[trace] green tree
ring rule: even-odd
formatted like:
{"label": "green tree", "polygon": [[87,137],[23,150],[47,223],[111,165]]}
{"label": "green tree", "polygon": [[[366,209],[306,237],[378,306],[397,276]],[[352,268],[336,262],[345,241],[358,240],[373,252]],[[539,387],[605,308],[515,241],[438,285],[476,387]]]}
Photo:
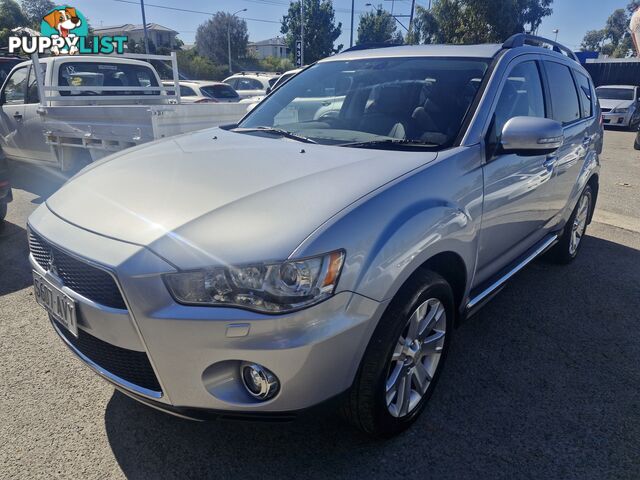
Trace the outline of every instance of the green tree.
{"label": "green tree", "polygon": [[357,40],[356,44],[375,43],[384,43],[403,44],[402,34],[396,30],[396,22],[393,16],[388,12],[379,9],[375,12],[368,12],[360,16],[357,32]]}
{"label": "green tree", "polygon": [[272,72],[283,72],[294,69],[295,67],[293,63],[290,59],[286,58],[282,58],[271,56],[269,56],[259,61],[259,66],[260,70]]}
{"label": "green tree", "polygon": [[246,56],[248,37],[247,25],[245,21],[237,17],[225,12],[217,12],[213,17],[206,21],[197,28],[196,37],[196,46],[199,54],[208,58],[218,64],[224,64],[228,63],[228,28],[230,33],[230,37],[231,53],[232,59],[244,58]]}
{"label": "green tree", "polygon": [[18,27],[24,27],[29,26],[28,20],[22,11],[18,3],[13,0],[0,0],[0,44],[7,45],[9,36],[11,36],[11,30]]}
{"label": "green tree", "polygon": [[419,8],[416,13],[416,29],[420,28],[420,40],[425,43],[452,43],[456,44],[467,43],[501,42],[513,34],[528,31],[534,31],[540,24],[543,18],[552,13],[551,0],[436,0],[431,11]]}
{"label": "green tree", "polygon": [[194,48],[187,50],[182,50],[177,52],[177,56],[180,73],[187,78],[197,80],[223,80],[228,74],[228,65],[217,65],[209,59],[198,54]]}
{"label": "green tree", "polygon": [[418,5],[416,7],[416,11],[411,29],[411,31],[407,34],[406,43],[411,44],[430,44],[436,42],[436,35],[438,32],[438,24],[436,19],[431,10],[426,9]]}
{"label": "green tree", "polygon": [[606,36],[610,39],[612,43],[617,46],[626,34],[629,23],[629,19],[626,14],[624,9],[616,9],[608,18],[605,27]]}
{"label": "green tree", "polygon": [[[304,0],[304,5],[304,60],[307,65],[341,50],[343,45],[334,48],[334,43],[341,33],[342,23],[335,24],[335,12],[331,0]],[[281,33],[285,35],[286,42],[291,51],[295,51],[295,41],[300,40],[301,22],[300,1],[290,2],[288,13],[283,16],[281,23]]]}
{"label": "green tree", "polygon": [[607,35],[605,29],[599,30],[591,30],[586,33],[581,44],[581,50],[586,51],[600,51],[601,46],[605,39]]}
{"label": "green tree", "polygon": [[34,29],[38,29],[44,16],[56,6],[51,0],[22,0],[21,4],[22,6],[22,10],[25,15]]}

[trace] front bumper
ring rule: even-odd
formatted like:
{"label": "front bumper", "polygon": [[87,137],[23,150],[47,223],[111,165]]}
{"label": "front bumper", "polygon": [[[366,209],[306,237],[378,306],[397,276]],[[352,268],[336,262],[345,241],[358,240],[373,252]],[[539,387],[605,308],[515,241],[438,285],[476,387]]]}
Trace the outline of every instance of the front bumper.
{"label": "front bumper", "polygon": [[[233,308],[184,306],[174,303],[162,280],[162,274],[175,271],[171,265],[145,248],[93,234],[65,222],[53,214],[43,204],[30,218],[29,227],[49,243],[78,259],[110,272],[124,297],[127,309],[105,307],[64,286],[63,290],[77,301],[81,335],[88,335],[107,350],[131,352],[139,356],[146,353],[159,385],[158,389],[143,388],[115,374],[93,359],[91,351],[79,351],[62,335],[65,342],[92,369],[131,396],[159,408],[184,416],[191,416],[180,412],[205,410],[238,414],[273,414],[303,410],[336,396],[350,387],[369,339],[386,305],[350,292],[342,292],[311,308],[285,315],[265,315]],[[279,393],[272,399],[262,402],[248,395],[241,383],[240,366],[244,361],[259,363],[277,375],[281,385]],[[45,276],[48,272],[31,256],[31,263],[35,271]],[[61,327],[53,323],[59,334]]]}
{"label": "front bumper", "polygon": [[630,127],[632,116],[633,114],[628,112],[626,113],[622,113],[602,112],[603,124],[613,126]]}

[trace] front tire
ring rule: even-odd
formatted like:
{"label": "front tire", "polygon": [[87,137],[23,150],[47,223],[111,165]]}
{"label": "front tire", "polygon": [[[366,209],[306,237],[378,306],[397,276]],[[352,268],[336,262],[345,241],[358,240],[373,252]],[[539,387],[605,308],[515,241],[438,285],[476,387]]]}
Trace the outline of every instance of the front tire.
{"label": "front tire", "polygon": [[439,275],[427,270],[419,270],[410,279],[392,301],[378,324],[362,360],[356,379],[343,404],[342,414],[352,424],[369,435],[386,438],[397,434],[408,428],[420,415],[432,393],[443,366],[451,339],[455,309],[453,295],[450,285]]}
{"label": "front tire", "polygon": [[587,229],[593,206],[593,192],[591,186],[587,185],[583,191],[573,212],[566,225],[558,242],[549,253],[552,260],[556,263],[563,264],[567,264],[573,261],[577,256],[582,245],[582,241]]}

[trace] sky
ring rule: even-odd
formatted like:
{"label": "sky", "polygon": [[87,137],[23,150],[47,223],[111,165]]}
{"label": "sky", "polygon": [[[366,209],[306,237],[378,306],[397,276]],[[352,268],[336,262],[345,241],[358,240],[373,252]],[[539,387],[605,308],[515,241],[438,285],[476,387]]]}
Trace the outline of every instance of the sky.
{"label": "sky", "polygon": [[[145,0],[147,22],[153,22],[172,28],[180,33],[179,37],[186,43],[194,43],[196,28],[208,18],[208,14],[220,11],[234,12],[246,8],[247,12],[242,12],[238,15],[247,20],[250,41],[262,40],[280,35],[280,21],[288,8],[289,0],[179,0]],[[558,29],[558,41],[577,51],[586,31],[603,28],[607,18],[616,8],[624,8],[629,0],[553,0],[553,15],[544,19],[538,31],[539,35],[554,39],[553,29]],[[70,4],[83,12],[94,26],[105,26],[129,23],[142,23],[139,0],[69,0]],[[355,12],[354,29],[357,29],[359,14],[371,9],[365,3],[382,4],[385,9],[399,15],[409,15],[411,6],[411,0],[355,0]],[[342,23],[342,35],[335,44],[349,45],[351,0],[334,0],[337,21]],[[158,6],[198,11],[198,13],[165,9]],[[416,4],[426,7],[430,0],[417,0]],[[407,18],[398,19],[406,25]]]}

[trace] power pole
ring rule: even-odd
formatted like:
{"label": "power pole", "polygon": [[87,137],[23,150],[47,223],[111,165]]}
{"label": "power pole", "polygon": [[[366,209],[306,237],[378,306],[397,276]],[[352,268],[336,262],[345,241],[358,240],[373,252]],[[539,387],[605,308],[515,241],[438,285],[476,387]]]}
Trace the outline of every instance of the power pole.
{"label": "power pole", "polygon": [[350,47],[353,47],[353,39],[354,19],[354,1],[356,0],[352,0],[351,5],[351,24],[350,43]]}
{"label": "power pole", "polygon": [[145,49],[145,53],[148,54],[150,53],[149,50],[148,33],[146,19],[144,3],[144,0],[140,0],[141,6],[144,35]]}
{"label": "power pole", "polygon": [[304,64],[304,0],[300,0],[301,5],[300,9],[301,13],[301,66],[305,65]]}

